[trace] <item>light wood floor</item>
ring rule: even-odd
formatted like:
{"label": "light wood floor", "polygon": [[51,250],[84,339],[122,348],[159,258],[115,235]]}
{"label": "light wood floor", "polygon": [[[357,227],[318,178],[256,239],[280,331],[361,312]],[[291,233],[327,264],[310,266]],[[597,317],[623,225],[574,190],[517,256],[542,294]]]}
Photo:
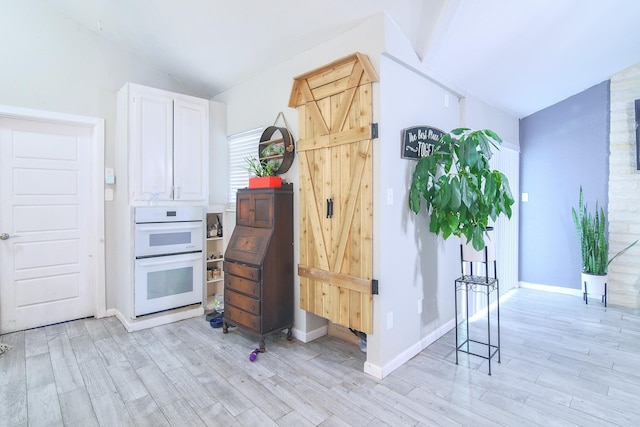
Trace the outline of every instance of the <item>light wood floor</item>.
{"label": "light wood floor", "polygon": [[128,334],[115,318],[80,320],[2,336],[0,340],[14,347],[0,357],[0,425],[124,426],[129,425],[163,426],[232,425],[252,426],[465,425],[549,426],[554,425],[600,426],[605,425],[637,426],[640,410],[640,312],[592,304],[585,306],[578,297],[521,289],[508,293],[501,306],[502,364],[492,363],[492,377],[487,375],[486,360],[460,354],[460,365],[455,366],[454,333],[449,333],[381,381],[361,372],[365,358],[356,346],[328,337],[305,344],[278,336],[267,338],[267,351],[252,364],[247,357],[256,344],[255,338],[235,330],[226,335],[200,318]]}

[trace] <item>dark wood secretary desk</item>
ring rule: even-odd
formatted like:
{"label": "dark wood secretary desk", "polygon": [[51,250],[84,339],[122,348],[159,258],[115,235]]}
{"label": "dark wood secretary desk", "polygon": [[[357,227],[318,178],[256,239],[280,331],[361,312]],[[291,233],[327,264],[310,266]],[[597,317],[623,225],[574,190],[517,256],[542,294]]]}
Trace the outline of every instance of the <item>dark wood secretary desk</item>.
{"label": "dark wood secretary desk", "polygon": [[260,336],[260,352],[265,350],[264,336],[287,329],[287,339],[292,340],[294,294],[293,296],[294,269],[293,250],[293,184],[286,184],[279,188],[242,189],[237,192],[236,213],[236,226],[228,243],[224,258],[224,297],[223,332],[228,334],[228,325],[231,324]]}

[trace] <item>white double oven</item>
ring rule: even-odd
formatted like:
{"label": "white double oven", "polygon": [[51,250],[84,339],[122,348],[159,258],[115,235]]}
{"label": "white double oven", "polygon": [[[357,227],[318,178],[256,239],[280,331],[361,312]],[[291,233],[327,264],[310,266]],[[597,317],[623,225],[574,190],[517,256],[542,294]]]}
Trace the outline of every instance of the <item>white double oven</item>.
{"label": "white double oven", "polygon": [[135,208],[134,240],[135,254],[134,281],[134,314],[138,316],[203,302],[203,251],[204,229],[204,211],[202,207],[170,207],[150,206]]}

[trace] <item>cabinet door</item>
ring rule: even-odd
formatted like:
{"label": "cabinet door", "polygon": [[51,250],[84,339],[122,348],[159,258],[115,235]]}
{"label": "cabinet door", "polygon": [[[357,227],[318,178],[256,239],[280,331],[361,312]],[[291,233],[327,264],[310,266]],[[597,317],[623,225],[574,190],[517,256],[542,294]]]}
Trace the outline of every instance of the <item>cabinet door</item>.
{"label": "cabinet door", "polygon": [[209,112],[207,100],[192,98],[187,99],[178,98],[174,99],[174,147],[173,152],[174,160],[174,200],[206,200],[208,196],[208,141],[209,137],[208,118]]}
{"label": "cabinet door", "polygon": [[271,228],[273,224],[273,215],[274,211],[273,194],[263,194],[259,193],[253,195],[253,199],[252,203],[253,207],[253,222],[252,226],[259,228]]}
{"label": "cabinet door", "polygon": [[244,192],[237,192],[236,211],[236,225],[248,226],[252,226],[251,209],[252,211],[251,200],[251,194]]}
{"label": "cabinet door", "polygon": [[130,138],[130,176],[133,200],[172,200],[173,172],[173,98],[167,93],[160,90],[131,85],[129,126]]}
{"label": "cabinet door", "polygon": [[263,228],[271,228],[273,224],[274,209],[273,202],[273,194],[269,193],[238,192],[236,206],[236,224],[250,227]]}

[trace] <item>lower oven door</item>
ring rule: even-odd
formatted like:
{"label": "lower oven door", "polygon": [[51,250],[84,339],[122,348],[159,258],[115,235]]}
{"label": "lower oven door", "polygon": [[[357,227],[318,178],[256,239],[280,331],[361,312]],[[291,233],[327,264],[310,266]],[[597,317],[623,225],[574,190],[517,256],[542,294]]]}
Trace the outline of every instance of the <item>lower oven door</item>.
{"label": "lower oven door", "polygon": [[202,252],[194,253],[154,257],[135,260],[134,311],[136,316],[152,313],[202,302],[203,292],[203,257]]}

